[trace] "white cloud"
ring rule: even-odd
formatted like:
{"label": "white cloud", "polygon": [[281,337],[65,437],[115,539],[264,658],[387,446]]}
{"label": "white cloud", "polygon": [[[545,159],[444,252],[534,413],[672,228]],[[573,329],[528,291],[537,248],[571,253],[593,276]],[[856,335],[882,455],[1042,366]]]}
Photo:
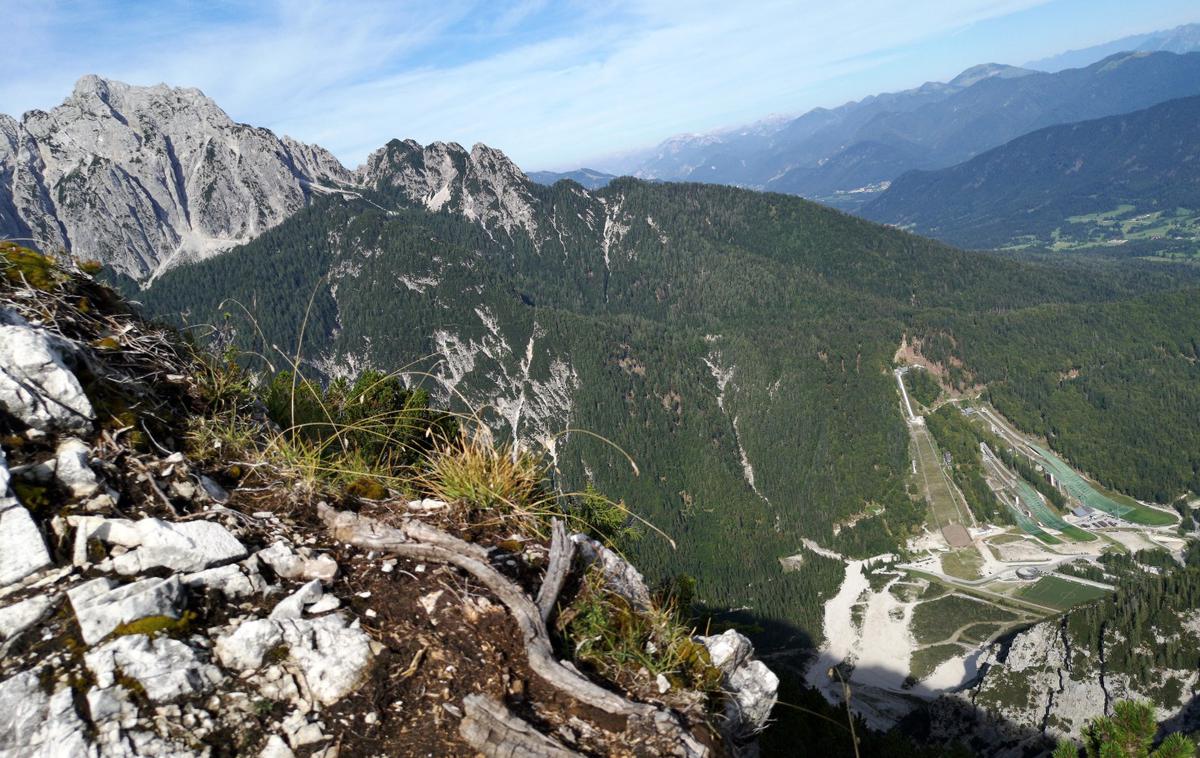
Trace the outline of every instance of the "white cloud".
{"label": "white cloud", "polygon": [[200,87],[237,118],[325,145],[351,165],[393,136],[489,143],[528,166],[558,165],[656,140],[679,131],[711,129],[780,110],[797,110],[826,81],[876,66],[891,50],[947,34],[971,24],[1040,4],[1044,0],[909,0],[861,0],[853,4],[804,1],[741,3],[689,0],[562,4],[531,0],[502,6],[454,1],[413,3],[278,0],[251,13],[231,4],[152,3],[118,20],[99,2],[52,3],[0,0],[0,16],[21,19],[6,57],[14,62],[0,86],[0,108],[52,105],[67,94],[78,75],[93,72],[136,83],[159,82]]}

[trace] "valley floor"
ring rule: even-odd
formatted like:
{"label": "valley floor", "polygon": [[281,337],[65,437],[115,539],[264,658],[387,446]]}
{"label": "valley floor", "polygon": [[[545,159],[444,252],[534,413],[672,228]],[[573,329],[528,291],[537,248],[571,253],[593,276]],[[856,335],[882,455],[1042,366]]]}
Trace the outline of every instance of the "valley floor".
{"label": "valley floor", "polygon": [[[1169,511],[1105,491],[1068,466],[1039,441],[1020,433],[991,407],[975,399],[949,399],[972,422],[999,438],[1011,453],[1024,456],[1064,492],[1071,512],[1063,513],[983,444],[986,484],[1013,516],[1014,525],[979,524],[949,472],[950,459],[942,454],[917,405],[905,389],[902,368],[896,374],[900,404],[910,430],[914,490],[926,499],[929,509],[925,532],[906,546],[906,559],[886,554],[863,560],[848,560],[809,541],[805,549],[845,560],[845,575],[838,592],[824,604],[824,644],[807,671],[806,680],[832,702],[841,702],[849,690],[852,707],[874,728],[887,729],[922,702],[964,688],[979,676],[979,666],[991,643],[1010,632],[1111,593],[1116,587],[1104,580],[1102,555],[1158,548],[1178,556],[1186,543],[1175,534],[1176,518]],[[1082,576],[1090,566],[1092,578]]]}

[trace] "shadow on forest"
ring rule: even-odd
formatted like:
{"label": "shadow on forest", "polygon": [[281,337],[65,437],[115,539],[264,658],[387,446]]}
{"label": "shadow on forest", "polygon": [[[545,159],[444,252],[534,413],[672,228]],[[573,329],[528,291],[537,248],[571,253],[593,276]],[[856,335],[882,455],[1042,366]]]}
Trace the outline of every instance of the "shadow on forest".
{"label": "shadow on forest", "polygon": [[[825,700],[822,694],[805,684],[804,675],[812,656],[812,635],[786,621],[759,617],[747,611],[723,612],[700,608],[700,633],[716,634],[733,627],[753,639],[757,655],[780,677],[779,702],[772,715],[772,723],[760,737],[763,757],[814,755],[824,758],[855,757],[846,710]],[[1046,755],[1056,744],[1035,729],[1014,724],[977,709],[964,698],[944,697],[930,703],[911,698],[917,707],[888,733],[872,732],[860,718],[855,719],[854,730],[859,740],[859,756],[913,756],[919,758],[940,756],[1003,755],[1013,758]],[[986,673],[986,663],[979,674]]]}

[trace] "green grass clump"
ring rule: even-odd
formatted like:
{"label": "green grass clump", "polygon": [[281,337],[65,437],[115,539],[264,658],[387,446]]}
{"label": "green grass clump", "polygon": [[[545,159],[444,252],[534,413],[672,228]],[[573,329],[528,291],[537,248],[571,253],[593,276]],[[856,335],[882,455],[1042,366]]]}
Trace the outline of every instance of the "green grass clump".
{"label": "green grass clump", "polygon": [[55,264],[54,259],[10,242],[0,242],[0,270],[12,285],[26,284],[42,291],[50,291],[66,280],[66,274]]}
{"label": "green grass clump", "polygon": [[579,591],[567,607],[560,612],[556,626],[566,641],[573,659],[590,667],[602,676],[628,687],[637,685],[639,678],[649,675],[650,681],[640,681],[643,686],[651,685],[658,675],[663,674],[674,687],[713,693],[721,685],[721,671],[712,665],[706,646],[691,639],[691,631],[677,617],[672,604],[662,607],[655,605],[643,610],[636,608],[624,598],[606,588],[603,572],[592,568],[585,576]]}
{"label": "green grass clump", "polygon": [[112,633],[114,637],[143,634],[153,638],[161,634],[174,635],[186,633],[197,615],[191,611],[186,611],[178,618],[162,615],[149,616],[119,625]]}
{"label": "green grass clump", "polygon": [[494,444],[485,433],[471,435],[463,434],[436,449],[428,458],[428,471],[424,479],[427,487],[438,498],[451,503],[460,503],[472,509],[485,510],[547,512],[553,505],[543,464],[529,454],[505,444]]}

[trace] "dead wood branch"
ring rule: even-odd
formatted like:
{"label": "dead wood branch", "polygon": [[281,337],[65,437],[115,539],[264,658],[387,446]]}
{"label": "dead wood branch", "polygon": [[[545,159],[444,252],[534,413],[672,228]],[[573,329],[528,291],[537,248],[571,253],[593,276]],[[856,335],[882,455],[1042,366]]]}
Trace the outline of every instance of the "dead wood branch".
{"label": "dead wood branch", "polygon": [[468,744],[488,758],[514,758],[528,756],[532,758],[579,758],[580,754],[567,748],[557,741],[537,731],[529,724],[513,714],[500,703],[480,694],[469,694],[463,700],[465,714],[459,728],[459,733]]}
{"label": "dead wood branch", "polygon": [[555,517],[552,521],[552,535],[548,566],[536,600],[543,623],[547,623],[570,570],[576,545],[568,536],[564,524]]}

